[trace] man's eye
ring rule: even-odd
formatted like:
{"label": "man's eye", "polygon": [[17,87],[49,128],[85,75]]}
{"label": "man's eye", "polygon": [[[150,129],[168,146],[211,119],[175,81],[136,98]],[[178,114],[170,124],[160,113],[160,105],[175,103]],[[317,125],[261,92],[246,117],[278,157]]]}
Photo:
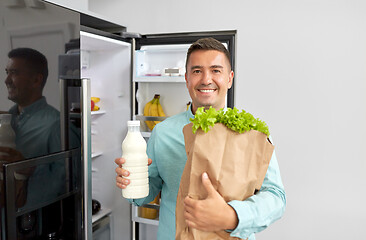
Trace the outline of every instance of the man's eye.
{"label": "man's eye", "polygon": [[198,73],[202,72],[198,69],[194,70],[193,69],[193,73]]}
{"label": "man's eye", "polygon": [[15,69],[10,69],[12,70],[6,70],[6,74],[9,75],[9,74],[13,75],[17,75],[21,72],[20,71]]}
{"label": "man's eye", "polygon": [[222,71],[218,69],[214,69],[213,72],[216,73],[220,73]]}

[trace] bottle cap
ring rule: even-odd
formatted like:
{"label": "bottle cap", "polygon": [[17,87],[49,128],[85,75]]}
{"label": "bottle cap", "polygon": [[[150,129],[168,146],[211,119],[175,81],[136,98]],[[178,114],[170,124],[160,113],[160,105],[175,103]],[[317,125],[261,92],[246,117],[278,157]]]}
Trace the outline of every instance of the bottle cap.
{"label": "bottle cap", "polygon": [[127,122],[127,126],[140,126],[140,121],[136,120],[132,120],[134,121],[129,121]]}

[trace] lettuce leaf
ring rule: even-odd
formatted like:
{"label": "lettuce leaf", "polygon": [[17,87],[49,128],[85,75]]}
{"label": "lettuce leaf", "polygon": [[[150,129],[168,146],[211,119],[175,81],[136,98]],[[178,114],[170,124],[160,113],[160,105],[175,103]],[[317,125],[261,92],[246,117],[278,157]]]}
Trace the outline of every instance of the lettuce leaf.
{"label": "lettuce leaf", "polygon": [[251,130],[256,130],[265,134],[269,137],[269,130],[267,124],[263,121],[258,118],[256,118],[251,114],[243,110],[240,112],[235,106],[233,109],[229,108],[225,111],[221,109],[217,111],[216,109],[211,107],[205,111],[203,107],[199,107],[196,112],[195,117],[189,120],[193,123],[192,130],[194,134],[200,127],[206,134],[215,123],[221,123],[225,125],[230,129],[236,132],[241,133]]}

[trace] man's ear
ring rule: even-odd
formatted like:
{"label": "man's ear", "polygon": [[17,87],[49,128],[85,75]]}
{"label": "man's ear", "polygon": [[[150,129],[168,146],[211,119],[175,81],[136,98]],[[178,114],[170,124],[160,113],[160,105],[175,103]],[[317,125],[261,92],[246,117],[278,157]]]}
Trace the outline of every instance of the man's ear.
{"label": "man's ear", "polygon": [[188,88],[188,84],[187,73],[185,73],[185,74],[186,87]]}
{"label": "man's ear", "polygon": [[231,88],[233,83],[234,73],[232,70],[229,75],[229,79],[228,88],[229,90]]}
{"label": "man's ear", "polygon": [[42,87],[43,83],[43,75],[40,73],[36,73],[34,76],[33,83],[36,85],[34,86],[41,87]]}

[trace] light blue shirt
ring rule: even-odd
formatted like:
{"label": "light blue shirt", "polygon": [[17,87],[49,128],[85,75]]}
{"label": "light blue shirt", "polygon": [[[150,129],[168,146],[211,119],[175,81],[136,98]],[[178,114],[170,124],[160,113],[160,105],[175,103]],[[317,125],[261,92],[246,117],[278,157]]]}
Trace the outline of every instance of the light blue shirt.
{"label": "light blue shirt", "polygon": [[[8,111],[12,114],[11,124],[16,136],[16,149],[21,152],[25,159],[29,159],[47,155],[61,151],[60,112],[48,104],[44,96],[30,105],[26,107],[19,113],[17,104]],[[21,207],[31,206],[38,203],[43,200],[59,196],[65,192],[65,183],[61,180],[65,179],[65,161],[57,161],[50,164],[43,164],[36,167],[28,180],[27,195],[26,205]],[[76,128],[70,125],[70,145],[72,149],[80,146],[80,139]],[[40,189],[39,183],[47,184]],[[60,181],[47,181],[52,178]]]}
{"label": "light blue shirt", "polygon": [[[141,199],[134,199],[133,202],[139,206],[151,202],[161,190],[161,199],[159,217],[158,240],[168,240],[175,239],[175,214],[176,202],[180,181],[185,165],[187,159],[184,142],[184,136],[182,130],[185,125],[191,122],[189,119],[194,117],[190,109],[180,114],[171,117],[156,125],[148,142],[147,152],[148,156],[152,159],[152,163],[149,167],[149,175],[150,191],[148,197]],[[254,233],[261,231],[281,217],[285,209],[286,201],[285,193],[280,174],[279,167],[274,152],[265,178],[260,190],[257,194],[243,201],[232,201],[228,203],[233,207],[238,216],[239,222],[237,227],[231,232],[230,236],[251,240],[255,239]]]}
{"label": "light blue shirt", "polygon": [[9,111],[12,115],[12,119],[11,123],[16,135],[16,147],[26,159],[37,157],[60,151],[61,150],[60,133],[60,113],[53,107],[47,104],[46,99],[43,97],[26,107],[19,114],[18,109],[18,105],[14,105]]}

